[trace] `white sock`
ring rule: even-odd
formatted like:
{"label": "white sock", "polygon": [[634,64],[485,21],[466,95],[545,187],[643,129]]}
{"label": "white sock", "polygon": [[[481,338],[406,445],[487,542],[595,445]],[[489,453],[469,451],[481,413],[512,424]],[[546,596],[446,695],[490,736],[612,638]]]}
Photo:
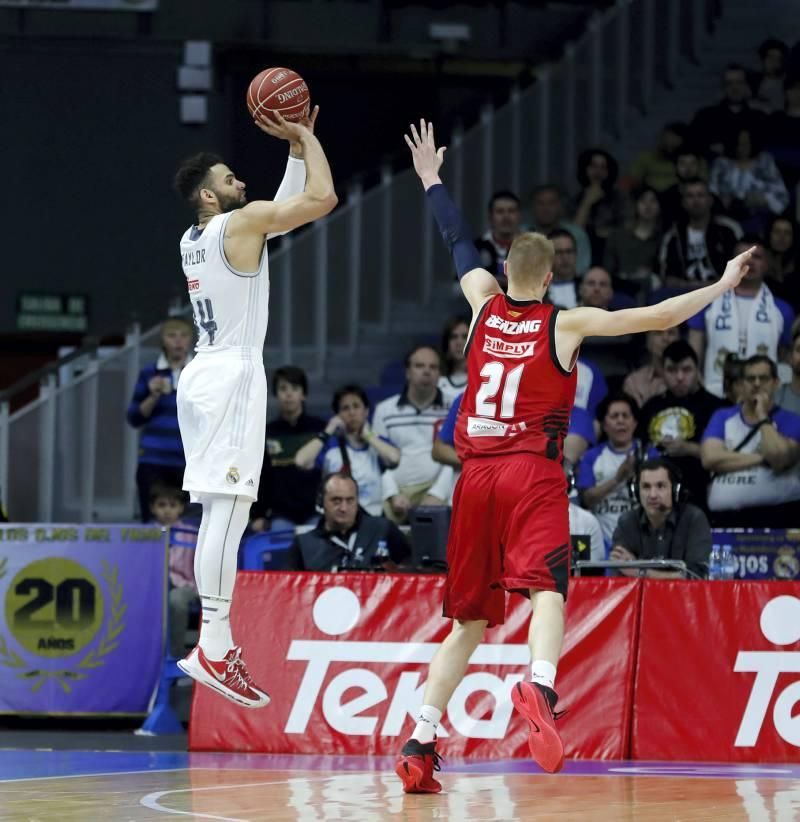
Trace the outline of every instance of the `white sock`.
{"label": "white sock", "polygon": [[417,724],[411,737],[424,745],[433,741],[436,735],[436,731],[442,716],[442,712],[434,706],[427,705],[423,705],[417,717]]}
{"label": "white sock", "polygon": [[195,575],[203,609],[199,645],[210,659],[221,660],[234,645],[230,627],[229,614],[236,576],[239,543],[248,521],[251,501],[237,496],[215,495],[204,495],[203,500],[203,516],[195,556]]}
{"label": "white sock", "polygon": [[533,682],[546,686],[553,689],[556,675],[556,667],[551,663],[545,660],[536,660],[531,664],[532,678]]}
{"label": "white sock", "polygon": [[229,616],[231,600],[215,597],[201,596],[202,612],[202,622],[199,644],[207,658],[217,661],[222,659],[234,645],[231,633]]}

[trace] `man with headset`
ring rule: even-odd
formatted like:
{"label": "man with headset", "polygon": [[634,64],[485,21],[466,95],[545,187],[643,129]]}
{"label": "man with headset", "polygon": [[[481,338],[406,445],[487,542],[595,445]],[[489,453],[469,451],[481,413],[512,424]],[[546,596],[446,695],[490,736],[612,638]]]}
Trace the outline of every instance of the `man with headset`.
{"label": "man with headset", "polygon": [[[684,501],[678,469],[666,459],[654,458],[642,462],[638,469],[632,493],[638,507],[625,513],[619,518],[613,536],[610,560],[676,559],[685,562],[690,577],[707,578],[709,557],[712,545],[711,529],[707,518],[701,509]],[[665,579],[682,578],[682,572],[650,569],[640,572],[650,578]],[[621,574],[629,576],[640,576],[639,569],[622,569]]]}
{"label": "man with headset", "polygon": [[396,570],[399,563],[403,562],[410,556],[410,548],[404,536],[395,525],[383,517],[373,517],[358,506],[358,486],[356,480],[346,472],[334,472],[325,477],[320,486],[318,505],[322,512],[319,522],[313,530],[297,536],[288,553],[286,570],[329,571],[345,571]]}

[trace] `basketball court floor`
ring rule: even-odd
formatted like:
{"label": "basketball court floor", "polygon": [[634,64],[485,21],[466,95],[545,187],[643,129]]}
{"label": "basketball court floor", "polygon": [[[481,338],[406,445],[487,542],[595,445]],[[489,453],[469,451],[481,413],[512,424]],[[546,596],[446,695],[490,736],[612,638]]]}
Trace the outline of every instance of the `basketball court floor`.
{"label": "basketball court floor", "polygon": [[392,761],[384,758],[283,756],[246,754],[25,750],[0,750],[0,820],[18,822],[104,822],[108,820],[164,820],[176,818],[249,822],[260,820],[356,820],[360,822],[446,820],[543,820],[615,820],[747,820],[751,822],[795,822],[800,819],[800,765],[713,765],[709,764],[571,761],[559,775],[544,775],[529,761],[444,762],[444,794],[405,796],[392,771]]}

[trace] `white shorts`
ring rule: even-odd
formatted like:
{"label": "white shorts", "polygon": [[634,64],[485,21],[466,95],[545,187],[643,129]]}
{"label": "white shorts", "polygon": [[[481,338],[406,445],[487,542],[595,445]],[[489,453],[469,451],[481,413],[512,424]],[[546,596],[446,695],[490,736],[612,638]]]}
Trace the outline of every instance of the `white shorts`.
{"label": "white shorts", "polygon": [[181,373],[177,393],[177,407],[179,424],[186,460],[183,489],[190,492],[192,501],[198,501],[202,494],[238,495],[256,500],[264,454],[266,422],[267,384],[261,351],[237,348],[198,353]]}

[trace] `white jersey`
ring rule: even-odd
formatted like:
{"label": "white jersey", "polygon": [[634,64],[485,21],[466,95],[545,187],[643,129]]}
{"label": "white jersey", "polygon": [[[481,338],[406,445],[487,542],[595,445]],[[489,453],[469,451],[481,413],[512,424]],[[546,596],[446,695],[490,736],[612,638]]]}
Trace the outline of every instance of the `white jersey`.
{"label": "white jersey", "polygon": [[180,243],[183,270],[187,281],[189,296],[198,333],[197,352],[242,348],[263,349],[268,325],[268,307],[269,285],[267,242],[265,237],[260,264],[255,272],[240,272],[227,261],[224,250],[224,236],[226,224],[232,212],[212,218],[201,232],[194,226],[185,232]]}

